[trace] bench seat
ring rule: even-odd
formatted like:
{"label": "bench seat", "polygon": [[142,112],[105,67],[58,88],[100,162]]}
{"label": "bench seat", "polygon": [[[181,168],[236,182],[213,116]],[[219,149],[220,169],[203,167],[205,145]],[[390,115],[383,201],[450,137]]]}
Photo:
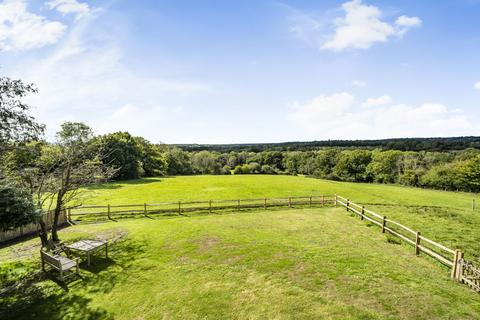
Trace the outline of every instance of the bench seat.
{"label": "bench seat", "polygon": [[42,249],[41,251],[41,258],[42,270],[45,271],[47,270],[45,268],[47,265],[56,270],[60,273],[60,280],[63,281],[65,277],[75,274],[79,274],[79,258],[71,259],[62,255],[58,253],[51,253],[47,252]]}

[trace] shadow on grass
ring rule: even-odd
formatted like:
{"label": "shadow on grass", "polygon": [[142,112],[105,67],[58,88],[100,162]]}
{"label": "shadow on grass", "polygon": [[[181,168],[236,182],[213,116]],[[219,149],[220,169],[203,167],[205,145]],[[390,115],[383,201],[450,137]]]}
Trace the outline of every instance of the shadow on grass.
{"label": "shadow on grass", "polygon": [[139,185],[155,183],[161,182],[165,179],[170,179],[174,177],[157,177],[159,178],[138,179],[130,180],[112,181],[114,182],[105,183],[94,185],[87,187],[88,190],[99,190],[118,189],[123,187],[126,185]]}
{"label": "shadow on grass", "polygon": [[[102,295],[111,292],[125,275],[131,273],[135,274],[141,266],[134,264],[135,258],[140,257],[145,253],[146,243],[127,239],[113,244],[109,251],[110,259],[96,257],[95,264],[88,267],[82,265],[80,276],[72,276],[64,282],[57,280],[58,274],[53,271],[45,273],[38,270],[38,261],[27,262],[22,265],[16,264],[7,265],[2,267],[0,277],[3,281],[0,285],[0,319],[114,319],[113,315],[109,314],[108,310],[98,307],[92,307],[90,303],[95,295]],[[26,274],[14,273],[21,267],[29,270]]]}

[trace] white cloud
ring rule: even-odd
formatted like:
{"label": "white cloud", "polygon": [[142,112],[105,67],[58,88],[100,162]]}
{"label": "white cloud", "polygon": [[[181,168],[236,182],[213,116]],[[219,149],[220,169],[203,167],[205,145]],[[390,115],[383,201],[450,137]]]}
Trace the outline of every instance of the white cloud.
{"label": "white cloud", "polygon": [[479,81],[475,83],[474,86],[475,89],[480,90],[480,81]]}
{"label": "white cloud", "polygon": [[46,45],[57,43],[64,33],[66,28],[64,24],[54,21],[50,21],[44,17],[28,11],[25,0],[6,0],[0,4],[0,51],[19,51],[42,47]]}
{"label": "white cloud", "polygon": [[386,95],[384,95],[377,98],[368,98],[362,105],[362,106],[367,107],[373,107],[389,105],[393,102],[393,100],[390,96]]}
{"label": "white cloud", "polygon": [[397,32],[399,36],[402,36],[412,28],[421,26],[422,22],[420,18],[416,17],[410,17],[402,15],[396,19],[395,23],[397,26]]}
{"label": "white cloud", "polygon": [[419,137],[442,136],[470,135],[479,130],[479,126],[472,122],[463,114],[457,110],[450,110],[444,104],[426,103],[415,106],[402,104],[379,105],[375,108],[363,108],[355,102],[355,98],[351,94],[344,92],[330,95],[321,95],[304,104],[298,104],[289,116],[293,123],[303,129],[310,139],[353,139],[357,138],[368,139],[395,137]]}
{"label": "white cloud", "polygon": [[340,51],[350,47],[364,49],[369,48],[374,42],[383,42],[387,41],[388,37],[395,33],[395,29],[388,23],[384,22],[379,19],[381,14],[380,10],[374,6],[363,5],[361,0],[353,0],[342,4],[342,8],[345,12],[345,18],[337,19],[335,23],[336,27],[335,34],[327,42],[323,44],[322,49],[328,49],[336,51]]}
{"label": "white cloud", "polygon": [[89,13],[90,9],[87,3],[82,3],[75,0],[53,0],[46,3],[46,4],[50,9],[54,9],[56,10],[64,15],[69,14],[75,14],[77,19]]}
{"label": "white cloud", "polygon": [[[39,93],[28,98],[27,102],[34,107],[33,112],[36,118],[47,125],[47,137],[51,138],[58,129],[59,124],[66,120],[84,121],[101,133],[120,130],[129,130],[132,134],[143,135],[153,141],[175,139],[175,135],[179,135],[178,123],[188,126],[190,121],[183,113],[179,113],[178,101],[186,100],[190,97],[210,93],[212,88],[208,85],[191,81],[165,79],[153,69],[150,73],[138,74],[124,62],[123,50],[113,36],[97,29],[90,23],[99,17],[90,14],[84,19],[79,20],[52,53],[44,58],[25,63],[18,64],[15,69],[10,68],[10,75],[36,84],[39,89]],[[181,115],[183,119],[175,121]]]}
{"label": "white cloud", "polygon": [[334,120],[342,116],[353,105],[355,100],[354,96],[346,92],[338,93],[330,95],[321,95],[314,98],[310,101],[304,104],[295,103],[293,107],[297,110],[289,116],[296,122],[302,124],[306,124],[310,127],[311,122]]}
{"label": "white cloud", "polygon": [[398,17],[395,22],[396,25],[404,27],[413,27],[420,26],[422,22],[418,17],[410,17],[403,15],[399,17]]}
{"label": "white cloud", "polygon": [[420,26],[422,21],[417,17],[410,17],[403,15],[399,17],[393,22],[382,21],[382,13],[380,9],[372,5],[363,4],[361,0],[353,0],[342,4],[341,9],[344,13],[343,17],[334,19],[333,23],[334,27],[333,34],[325,37],[322,19],[317,19],[307,14],[295,9],[290,9],[289,19],[291,20],[291,24],[290,31],[298,38],[311,45],[323,50],[341,51],[349,48],[358,49],[366,49],[377,43],[387,42],[392,37],[396,36],[401,37],[412,28]]}
{"label": "white cloud", "polygon": [[364,81],[358,80],[354,80],[353,82],[352,80],[352,85],[358,87],[363,87],[367,86],[367,83]]}

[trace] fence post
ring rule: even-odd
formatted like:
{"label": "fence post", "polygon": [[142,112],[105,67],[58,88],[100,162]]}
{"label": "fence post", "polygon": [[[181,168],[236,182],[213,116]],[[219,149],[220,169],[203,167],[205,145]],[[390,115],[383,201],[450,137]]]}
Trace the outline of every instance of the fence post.
{"label": "fence post", "polygon": [[387,217],[385,216],[383,216],[382,223],[382,233],[385,233],[386,221]]}
{"label": "fence post", "polygon": [[456,278],[458,282],[463,282],[463,267],[462,260],[463,262],[464,253],[463,252],[459,250],[457,260],[456,277]]}
{"label": "fence post", "polygon": [[475,210],[476,206],[475,199],[472,199],[472,210]]}
{"label": "fence post", "polygon": [[326,205],[325,204],[325,195],[322,195],[322,206]]}
{"label": "fence post", "polygon": [[291,197],[289,197],[289,202],[288,205],[290,209],[291,207]]}
{"label": "fence post", "polygon": [[350,202],[348,198],[346,201],[346,211],[349,212],[349,206]]}
{"label": "fence post", "polygon": [[237,211],[240,211],[240,200],[241,199],[237,200]]}
{"label": "fence post", "polygon": [[108,204],[107,207],[107,211],[108,219],[111,219],[111,213],[110,204]]}
{"label": "fence post", "polygon": [[148,204],[144,203],[144,215],[147,216],[147,205]]}
{"label": "fence post", "polygon": [[178,204],[178,214],[181,215],[181,201],[179,201]]}
{"label": "fence post", "polygon": [[312,206],[312,196],[310,196],[309,199],[309,205]]}
{"label": "fence post", "polygon": [[212,213],[212,200],[209,200],[209,213]]}
{"label": "fence post", "polygon": [[415,248],[415,254],[418,255],[420,254],[420,249],[419,247],[420,243],[420,239],[421,233],[419,232],[416,233]]}
{"label": "fence post", "polygon": [[264,209],[267,210],[267,198],[265,198],[264,201]]}
{"label": "fence post", "polygon": [[364,220],[365,207],[366,206],[362,205],[361,214],[361,220]]}
{"label": "fence post", "polygon": [[453,264],[451,272],[451,278],[457,280],[458,282],[457,276],[457,272],[459,260],[458,257],[460,250],[456,249],[454,253]]}
{"label": "fence post", "polygon": [[67,221],[71,222],[71,208],[69,208],[67,212]]}
{"label": "fence post", "polygon": [[339,205],[338,204],[337,194],[335,194],[335,206]]}

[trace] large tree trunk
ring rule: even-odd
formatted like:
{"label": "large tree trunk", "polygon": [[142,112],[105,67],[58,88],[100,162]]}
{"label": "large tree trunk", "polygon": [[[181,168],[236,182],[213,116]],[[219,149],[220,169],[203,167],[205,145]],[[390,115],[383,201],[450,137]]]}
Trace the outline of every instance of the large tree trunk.
{"label": "large tree trunk", "polygon": [[58,191],[57,195],[57,199],[56,206],[54,212],[54,219],[52,227],[52,240],[55,242],[59,242],[60,240],[58,236],[58,223],[59,217],[61,213],[63,204],[63,199],[69,187],[70,183],[70,178],[71,170],[70,163],[67,167],[64,179],[62,182],[62,188]]}
{"label": "large tree trunk", "polygon": [[49,247],[48,238],[48,233],[46,225],[43,219],[43,217],[42,216],[39,220],[40,229],[39,232],[39,236],[41,240],[42,246],[43,247]]}
{"label": "large tree trunk", "polygon": [[56,206],[54,210],[54,216],[52,228],[52,240],[55,242],[59,242],[60,240],[58,236],[58,223],[62,208],[62,204],[63,192],[59,190],[57,197],[57,201]]}
{"label": "large tree trunk", "polygon": [[63,198],[65,194],[65,192],[63,189],[58,191],[57,195],[56,204],[54,211],[54,213],[51,236],[53,241],[55,242],[59,242],[60,240],[58,236],[58,225],[59,217],[61,213],[63,204]]}

